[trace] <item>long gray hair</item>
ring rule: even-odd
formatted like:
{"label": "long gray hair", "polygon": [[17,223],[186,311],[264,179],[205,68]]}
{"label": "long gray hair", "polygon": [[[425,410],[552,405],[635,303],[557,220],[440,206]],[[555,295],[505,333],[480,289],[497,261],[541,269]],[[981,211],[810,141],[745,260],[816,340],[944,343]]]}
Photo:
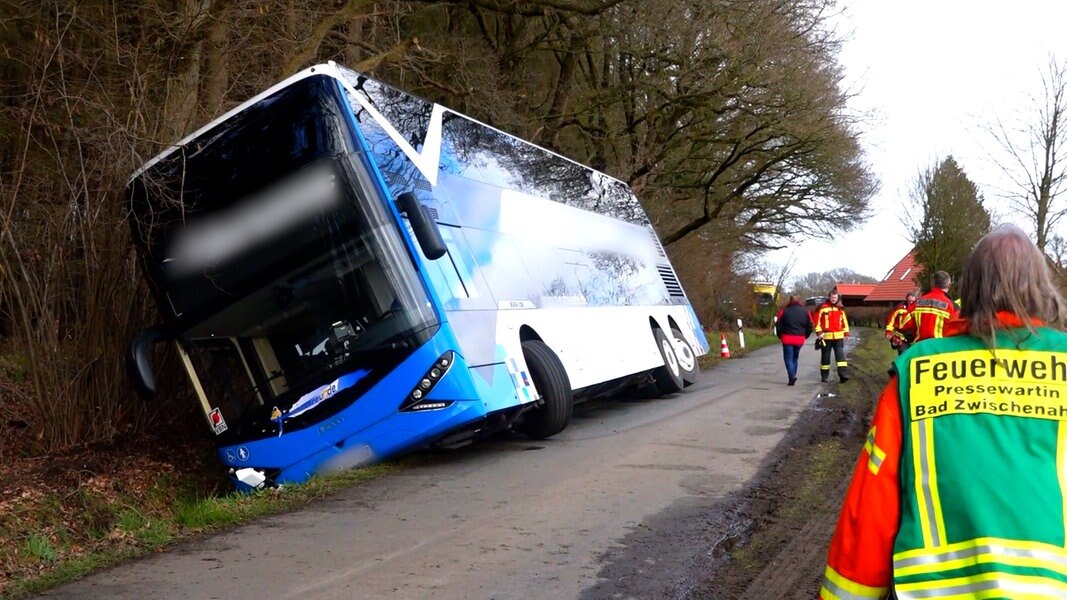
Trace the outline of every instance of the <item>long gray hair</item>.
{"label": "long gray hair", "polygon": [[1033,319],[1040,319],[1048,326],[1062,329],[1067,320],[1067,303],[1052,281],[1049,267],[1043,254],[1023,231],[1014,225],[1002,225],[995,228],[981,239],[971,253],[963,270],[960,283],[961,316],[970,321],[970,333],[985,340],[990,347],[995,347],[994,338],[995,330],[1002,327],[995,316],[998,311],[1007,311],[1017,316],[1029,331],[1034,331]]}

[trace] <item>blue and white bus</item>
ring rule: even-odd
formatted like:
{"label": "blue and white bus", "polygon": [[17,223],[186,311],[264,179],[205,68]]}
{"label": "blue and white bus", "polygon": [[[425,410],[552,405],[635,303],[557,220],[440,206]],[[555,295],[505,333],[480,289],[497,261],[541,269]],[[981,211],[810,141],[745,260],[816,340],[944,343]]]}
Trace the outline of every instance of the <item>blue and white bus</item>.
{"label": "blue and white bus", "polygon": [[156,392],[148,350],[155,341],[172,341],[238,488],[303,481],[315,472],[367,463],[426,446],[459,446],[510,426],[536,439],[552,436],[567,427],[574,403],[643,380],[664,393],[676,393],[698,376],[697,356],[707,352],[708,342],[643,208],[627,184],[450,110],[413,96],[330,62],[311,67],[268,89],[177,143],[135,171],[128,185],[131,231],[163,321],[133,339],[127,353],[133,385],[147,397]]}

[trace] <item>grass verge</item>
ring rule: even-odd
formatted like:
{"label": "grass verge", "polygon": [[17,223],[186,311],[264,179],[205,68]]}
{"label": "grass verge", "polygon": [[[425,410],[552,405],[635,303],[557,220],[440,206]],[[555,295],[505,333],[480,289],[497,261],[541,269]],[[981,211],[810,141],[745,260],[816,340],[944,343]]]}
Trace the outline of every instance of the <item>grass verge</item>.
{"label": "grass verge", "polygon": [[725,359],[721,357],[721,336],[724,335],[726,339],[731,358],[739,357],[758,349],[778,343],[777,337],[771,332],[764,330],[744,330],[745,348],[740,347],[739,335],[737,331],[705,331],[710,347],[709,352],[699,358],[699,363],[702,369],[709,368]]}
{"label": "grass verge", "polygon": [[305,484],[257,491],[251,494],[221,493],[205,484],[205,473],[178,475],[166,469],[140,486],[135,482],[103,481],[101,476],[93,477],[72,490],[39,493],[37,498],[28,493],[15,502],[4,502],[11,510],[0,514],[0,559],[4,577],[0,582],[0,598],[20,598],[42,592],[122,561],[163,551],[166,546],[195,536],[236,526],[264,516],[287,512],[345,488],[406,467],[418,457],[400,460],[313,478]]}

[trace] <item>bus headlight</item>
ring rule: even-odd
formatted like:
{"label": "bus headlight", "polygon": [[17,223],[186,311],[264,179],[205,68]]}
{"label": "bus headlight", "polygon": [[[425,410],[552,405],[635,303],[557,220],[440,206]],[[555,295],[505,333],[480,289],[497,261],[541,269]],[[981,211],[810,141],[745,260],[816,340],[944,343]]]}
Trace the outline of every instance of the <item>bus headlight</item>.
{"label": "bus headlight", "polygon": [[408,395],[398,410],[410,412],[425,410],[432,410],[444,408],[452,404],[452,401],[443,401],[439,400],[433,401],[426,400],[426,396],[449,370],[454,360],[454,351],[448,351],[439,357],[424,375],[416,386]]}

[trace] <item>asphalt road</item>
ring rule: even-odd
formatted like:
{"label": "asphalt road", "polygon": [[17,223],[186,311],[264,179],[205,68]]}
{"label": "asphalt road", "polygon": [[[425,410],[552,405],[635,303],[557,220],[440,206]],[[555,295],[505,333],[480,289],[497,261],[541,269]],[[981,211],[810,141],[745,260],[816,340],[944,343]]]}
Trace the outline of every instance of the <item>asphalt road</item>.
{"label": "asphalt road", "polygon": [[706,540],[696,540],[691,525],[723,498],[741,489],[757,472],[761,462],[823,386],[818,381],[817,356],[809,344],[802,353],[799,385],[787,388],[779,345],[723,362],[682,393],[654,400],[623,400],[579,406],[570,427],[552,439],[534,442],[515,435],[433,457],[424,464],[376,479],[290,514],[270,518],[111,569],[49,593],[53,598],[298,598],[302,600],[337,598],[639,598],[684,597],[691,581],[699,578]]}

